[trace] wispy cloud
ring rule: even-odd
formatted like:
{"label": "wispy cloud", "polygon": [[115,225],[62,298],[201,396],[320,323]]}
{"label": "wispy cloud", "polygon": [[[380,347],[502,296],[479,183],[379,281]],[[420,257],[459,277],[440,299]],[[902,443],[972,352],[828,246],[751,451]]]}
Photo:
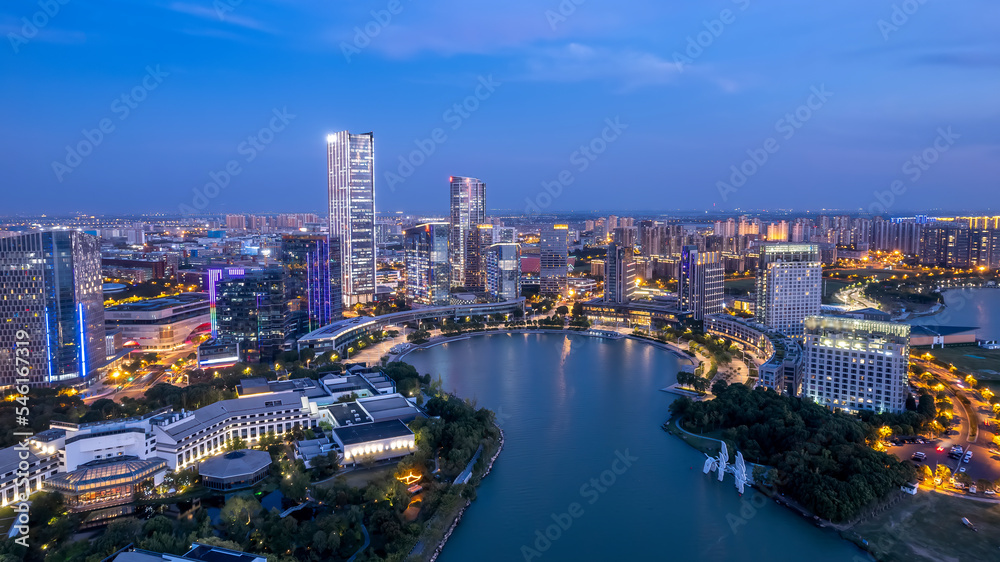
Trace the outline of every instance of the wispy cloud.
{"label": "wispy cloud", "polygon": [[238,7],[233,9],[233,11],[222,11],[215,8],[197,4],[193,4],[182,2],[173,2],[165,7],[171,11],[192,16],[206,20],[240,27],[246,29],[270,34],[275,33],[265,25],[254,19],[242,14],[236,13],[239,9]]}
{"label": "wispy cloud", "polygon": [[526,58],[526,70],[520,78],[527,81],[578,82],[597,80],[606,80],[618,82],[621,90],[630,90],[641,86],[670,83],[682,73],[681,68],[675,63],[650,53],[625,49],[618,50],[609,48],[593,47],[577,43],[571,43],[561,47],[539,49]]}

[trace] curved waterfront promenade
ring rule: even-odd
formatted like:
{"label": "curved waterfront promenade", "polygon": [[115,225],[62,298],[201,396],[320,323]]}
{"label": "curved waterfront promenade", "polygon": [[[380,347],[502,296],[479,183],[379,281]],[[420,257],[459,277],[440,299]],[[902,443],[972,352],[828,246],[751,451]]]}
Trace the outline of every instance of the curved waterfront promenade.
{"label": "curved waterfront promenade", "polygon": [[[405,356],[415,351],[429,349],[444,344],[464,340],[474,336],[516,334],[534,334],[575,335],[601,339],[607,339],[606,335],[585,330],[551,329],[541,328],[537,329],[521,328],[501,328],[503,329],[476,331],[452,336],[437,335],[422,344],[414,344],[408,349],[398,354],[389,354],[392,361],[402,361]],[[668,342],[662,342],[645,338],[641,338],[626,334],[620,334],[630,340],[644,343],[674,353],[680,360],[686,360],[695,366],[699,364],[700,360],[693,358],[682,348]]]}

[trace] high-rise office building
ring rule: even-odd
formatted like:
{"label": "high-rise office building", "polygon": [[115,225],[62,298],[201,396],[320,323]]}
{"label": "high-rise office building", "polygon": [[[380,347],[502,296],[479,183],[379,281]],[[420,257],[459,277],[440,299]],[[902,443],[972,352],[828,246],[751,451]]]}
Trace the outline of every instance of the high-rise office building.
{"label": "high-rise office building", "polygon": [[789,336],[801,336],[803,332],[803,321],[808,316],[819,315],[821,307],[822,273],[820,250],[816,244],[768,243],[761,246],[756,279],[756,313],[757,321]]}
{"label": "high-rise office building", "polygon": [[91,376],[106,363],[105,342],[105,320],[103,304],[100,245],[97,237],[77,231],[35,231],[0,237],[0,387],[15,385],[46,386]]}
{"label": "high-rise office building", "polygon": [[504,300],[514,300],[520,296],[521,286],[520,246],[516,243],[504,243],[492,244],[485,253],[486,269],[486,280],[487,290],[492,296]]}
{"label": "high-rise office building", "polygon": [[471,291],[485,291],[487,274],[486,267],[485,255],[494,242],[494,228],[492,224],[487,223],[478,225],[474,228],[467,230],[467,236],[465,254],[465,264],[464,287]]}
{"label": "high-rise office building", "polygon": [[456,286],[467,286],[466,275],[469,270],[466,265],[469,255],[469,235],[477,226],[486,222],[485,194],[486,190],[485,183],[475,178],[453,176],[449,178],[450,199],[451,245],[452,283]]}
{"label": "high-rise office building", "polygon": [[329,219],[330,235],[340,240],[341,256],[341,283],[344,305],[349,306],[374,300],[376,267],[374,182],[374,146],[373,133],[351,134],[347,131],[327,135],[328,161]]}
{"label": "high-rise office building", "polygon": [[692,313],[692,318],[699,321],[704,320],[706,315],[723,313],[724,307],[724,282],[725,276],[721,252],[700,252],[696,246],[687,245],[682,249],[678,287],[678,300],[681,311]]}
{"label": "high-rise office building", "polygon": [[264,268],[245,268],[237,267],[208,269],[209,295],[213,341],[230,341],[238,343],[242,359],[249,362],[269,362],[274,360],[285,339],[285,315],[286,305],[283,282],[284,272],[280,266],[271,266]]}
{"label": "high-rise office building", "polygon": [[440,306],[449,304],[451,284],[451,265],[449,261],[449,245],[450,223],[436,222],[418,225],[404,231],[404,259],[406,271],[406,302],[425,305]]}
{"label": "high-rise office building", "polygon": [[811,316],[805,319],[804,353],[806,365],[802,393],[819,404],[852,412],[863,410],[896,413],[904,412],[908,389],[910,325],[905,324],[839,317]]}
{"label": "high-rise office building", "polygon": [[324,234],[316,233],[282,235],[282,262],[284,269],[284,288],[287,307],[286,316],[286,331],[288,335],[300,336],[341,319],[343,304],[340,284],[341,277],[339,241]]}
{"label": "high-rise office building", "polygon": [[630,246],[613,243],[608,246],[605,264],[605,277],[604,298],[605,302],[617,304],[628,304],[632,299],[636,286],[636,266],[633,248]]}
{"label": "high-rise office building", "polygon": [[566,293],[568,248],[567,243],[568,225],[562,224],[556,224],[551,226],[542,228],[540,236],[539,248],[540,282],[540,295],[558,295]]}

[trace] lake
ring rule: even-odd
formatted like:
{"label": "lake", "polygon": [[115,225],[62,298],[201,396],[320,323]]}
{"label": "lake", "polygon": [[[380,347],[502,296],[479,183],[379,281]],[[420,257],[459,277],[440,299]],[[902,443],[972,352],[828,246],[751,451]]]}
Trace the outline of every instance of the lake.
{"label": "lake", "polygon": [[729,475],[724,483],[701,473],[705,456],[661,430],[674,396],[658,390],[674,382],[681,362],[672,353],[635,340],[603,340],[578,335],[540,334],[497,334],[453,342],[409,354],[405,359],[421,372],[441,377],[445,388],[495,411],[507,442],[491,473],[480,486],[478,496],[440,556],[439,562],[639,560],[698,560],[841,561],[868,560],[868,556],[832,532],[818,528],[752,490],[740,498]]}

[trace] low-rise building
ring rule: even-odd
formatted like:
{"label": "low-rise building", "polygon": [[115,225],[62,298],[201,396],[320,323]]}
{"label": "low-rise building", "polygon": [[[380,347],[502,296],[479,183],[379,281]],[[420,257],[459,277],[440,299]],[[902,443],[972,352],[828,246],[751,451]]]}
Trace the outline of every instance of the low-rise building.
{"label": "low-rise building", "polygon": [[206,332],[210,329],[211,321],[209,300],[207,293],[183,293],[177,295],[118,305],[105,309],[105,324],[108,329],[120,329],[125,344],[135,344],[144,349],[155,351],[165,351],[175,349],[186,341],[192,333],[201,330]]}
{"label": "low-rise building", "polygon": [[758,363],[758,385],[793,396],[799,396],[803,377],[803,361],[802,348],[796,340],[774,329],[756,322],[724,314],[705,316],[704,327],[705,333],[730,340],[755,357]]}

